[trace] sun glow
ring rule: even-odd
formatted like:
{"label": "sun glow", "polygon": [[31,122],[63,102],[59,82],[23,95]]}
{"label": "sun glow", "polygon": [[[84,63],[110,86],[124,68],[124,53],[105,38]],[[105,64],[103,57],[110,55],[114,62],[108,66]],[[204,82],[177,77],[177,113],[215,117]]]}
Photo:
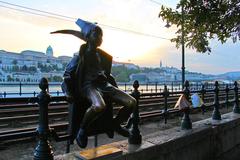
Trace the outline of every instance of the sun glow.
{"label": "sun glow", "polygon": [[129,60],[134,62],[138,59],[146,55],[149,51],[150,50],[154,48],[160,48],[158,47],[164,45],[165,42],[163,42],[164,40],[155,39],[146,37],[144,36],[133,34],[115,31],[107,30],[104,32],[102,48],[111,54],[116,61],[129,61]]}

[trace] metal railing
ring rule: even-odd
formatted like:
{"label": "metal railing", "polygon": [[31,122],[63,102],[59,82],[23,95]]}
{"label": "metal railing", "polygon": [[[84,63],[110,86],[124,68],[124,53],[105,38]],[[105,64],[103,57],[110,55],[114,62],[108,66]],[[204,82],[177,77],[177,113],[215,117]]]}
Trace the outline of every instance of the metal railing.
{"label": "metal railing", "polygon": [[[236,81],[233,87],[229,87],[229,85],[219,87],[218,82],[215,82],[214,87],[206,89],[205,85],[199,86],[197,90],[191,90],[188,81],[185,85],[184,90],[180,91],[172,91],[165,85],[162,92],[150,93],[141,93],[139,92],[138,88],[134,90],[140,93],[138,101],[139,101],[139,110],[142,110],[139,115],[141,120],[147,119],[160,116],[164,118],[164,123],[167,123],[168,118],[170,114],[174,114],[178,113],[182,111],[184,115],[182,122],[182,129],[191,129],[191,121],[189,117],[189,114],[192,109],[188,108],[184,110],[180,110],[169,107],[175,104],[180,94],[184,94],[187,98],[188,102],[191,93],[199,93],[204,102],[200,108],[203,113],[210,107],[214,107],[213,115],[212,119],[221,119],[221,115],[219,111],[219,106],[221,105],[229,107],[230,103],[234,103],[234,107],[233,111],[236,113],[240,113],[239,110],[238,85]],[[45,114],[45,118],[44,123],[46,122],[47,127],[44,128],[49,128],[48,123],[48,118],[52,116],[60,117],[69,115],[67,111],[65,111],[58,113],[53,112],[48,114],[44,113],[53,109],[48,106],[48,103],[52,102],[50,106],[57,106],[60,104],[65,105],[65,107],[61,107],[67,109],[67,103],[64,101],[66,100],[64,96],[53,97],[47,102],[43,102],[44,98],[43,97],[42,101],[38,94],[38,97],[24,98],[0,98],[0,111],[8,108],[10,104],[16,108],[18,107],[12,103],[22,103],[22,105],[18,105],[19,108],[28,106],[33,108],[37,106],[35,103],[38,102],[39,108],[44,107],[45,111],[40,113]],[[35,137],[37,134],[35,126],[31,128],[27,128],[8,131],[0,132],[0,141],[3,141],[16,139],[30,137]],[[60,124],[50,125],[51,130],[46,132],[52,133],[47,136],[53,135],[56,140],[60,141],[68,139],[68,135],[65,134],[60,136],[56,133],[60,130],[66,130],[68,123],[62,123]],[[10,117],[9,118],[11,122],[15,118],[15,121],[19,121],[21,118],[34,119],[39,118],[40,121],[44,118],[36,114],[34,115],[18,117]],[[153,107],[154,105],[155,109],[150,111],[143,110]],[[47,95],[49,94],[45,89],[44,93]],[[0,122],[4,121],[4,119],[0,119]],[[48,139],[46,136],[42,140]],[[212,98],[214,100],[212,103]],[[49,108],[47,110],[46,106]],[[6,112],[5,114],[10,114]],[[117,107],[114,109],[117,110]],[[138,120],[134,121],[137,122]]]}
{"label": "metal railing", "polygon": [[[38,95],[40,91],[38,88],[39,83],[35,83],[17,82],[11,83],[5,82],[7,83],[0,83],[0,98],[15,97],[34,97]],[[164,88],[164,85],[166,85],[170,91],[178,91],[182,90],[181,82],[156,82],[154,83],[142,83],[139,89],[138,89],[141,93],[145,93],[145,92],[149,93],[153,93],[162,92]],[[64,95],[62,91],[61,90],[61,83],[59,82],[51,82],[53,83],[49,83],[49,93],[53,96],[62,96]],[[132,83],[128,82],[129,83],[123,83],[119,82],[118,84],[119,88],[120,88],[126,92],[132,93]],[[199,90],[203,84],[200,82],[191,82],[189,88],[191,90]],[[206,89],[210,89],[214,87],[214,83],[204,83]],[[218,85],[220,88],[225,86],[227,84],[223,83],[222,83]],[[232,87],[233,85],[232,83],[228,83],[229,87]]]}

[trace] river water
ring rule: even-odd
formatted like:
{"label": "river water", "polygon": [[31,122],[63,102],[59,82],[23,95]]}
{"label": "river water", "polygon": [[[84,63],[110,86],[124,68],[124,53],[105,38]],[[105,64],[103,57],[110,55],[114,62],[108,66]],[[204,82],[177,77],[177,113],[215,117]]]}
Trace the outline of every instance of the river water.
{"label": "river water", "polygon": [[[40,91],[38,84],[0,84],[0,98],[7,97],[32,97],[37,95]],[[157,91],[158,92],[162,91],[164,86],[159,84],[158,85],[154,84],[141,84],[139,88],[140,93],[141,92],[145,92],[152,93]],[[52,96],[64,95],[62,94],[61,85],[59,84],[49,84],[49,91]],[[131,92],[133,89],[132,84],[119,84],[119,88],[127,92]],[[173,85],[168,85],[168,87],[171,91],[173,89],[174,91],[179,90],[180,90],[180,85],[179,84],[172,86]]]}

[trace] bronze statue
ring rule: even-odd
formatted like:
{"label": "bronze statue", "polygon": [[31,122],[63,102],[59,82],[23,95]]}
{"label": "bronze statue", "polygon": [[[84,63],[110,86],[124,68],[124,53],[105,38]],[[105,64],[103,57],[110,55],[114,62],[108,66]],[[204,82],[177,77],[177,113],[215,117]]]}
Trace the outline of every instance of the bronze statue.
{"label": "bronze statue", "polygon": [[[73,30],[60,30],[51,33],[56,33],[71,34],[87,42],[81,46],[80,49],[79,54],[73,57],[69,64],[67,66],[64,75],[64,81],[62,87],[66,95],[68,101],[72,102],[73,108],[72,113],[79,115],[76,121],[81,121],[80,126],[73,124],[75,128],[73,135],[73,139],[76,138],[77,144],[82,148],[86,147],[88,138],[86,132],[90,124],[100,116],[106,109],[106,102],[104,99],[105,96],[109,97],[111,100],[123,106],[119,111],[117,115],[113,120],[114,130],[123,136],[128,137],[129,133],[127,129],[123,128],[120,124],[128,119],[133,110],[136,106],[136,101],[133,97],[117,88],[117,84],[111,74],[112,56],[107,53],[98,47],[101,45],[103,33],[101,28],[96,24],[92,23],[79,19],[75,23],[81,28],[81,32]],[[84,106],[85,102],[89,103],[90,107],[84,113]],[[76,133],[76,129],[78,130]]]}

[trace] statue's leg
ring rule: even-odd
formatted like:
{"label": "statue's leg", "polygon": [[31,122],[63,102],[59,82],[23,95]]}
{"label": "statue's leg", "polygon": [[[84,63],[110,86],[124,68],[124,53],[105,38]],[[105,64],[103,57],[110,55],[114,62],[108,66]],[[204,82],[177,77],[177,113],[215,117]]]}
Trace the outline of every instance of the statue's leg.
{"label": "statue's leg", "polygon": [[91,106],[86,112],[84,116],[79,130],[78,135],[76,139],[78,144],[81,148],[85,148],[87,144],[87,139],[86,130],[89,125],[105,110],[106,106],[102,96],[101,95],[95,88],[91,87],[87,89],[85,95],[86,93],[86,97],[89,101],[91,105]]}
{"label": "statue's leg", "polygon": [[136,101],[133,97],[117,88],[115,88],[113,93],[112,96],[113,101],[121,105],[123,105],[123,107],[119,109],[119,110],[114,120],[115,130],[122,135],[128,137],[129,135],[129,133],[124,130],[120,125],[122,123],[128,120],[128,119],[136,106]]}
{"label": "statue's leg", "polygon": [[123,106],[119,111],[115,119],[118,120],[119,123],[121,123],[128,120],[128,119],[136,106],[136,102],[135,98],[134,98],[130,95],[117,88],[116,87],[114,93],[112,97],[113,101]]}

